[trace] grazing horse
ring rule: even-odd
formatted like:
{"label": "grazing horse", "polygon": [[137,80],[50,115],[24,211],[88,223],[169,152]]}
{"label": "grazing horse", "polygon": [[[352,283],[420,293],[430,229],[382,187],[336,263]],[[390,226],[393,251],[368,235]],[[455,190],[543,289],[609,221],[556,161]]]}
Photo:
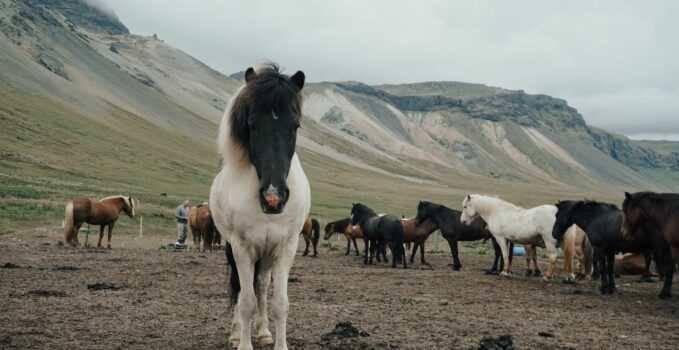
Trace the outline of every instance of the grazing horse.
{"label": "grazing horse", "polygon": [[356,255],[359,256],[360,254],[357,244],[356,239],[362,239],[363,237],[360,227],[351,225],[351,220],[352,219],[348,218],[343,219],[328,223],[325,228],[324,240],[329,240],[332,235],[336,233],[340,233],[344,235],[347,241],[347,249],[345,255],[349,255],[351,248],[351,243],[353,242],[356,251]]}
{"label": "grazing horse", "polygon": [[487,223],[488,230],[489,230],[501,248],[504,262],[504,268],[500,276],[510,276],[511,263],[509,259],[508,242],[543,246],[548,250],[550,265],[545,279],[550,279],[554,276],[556,268],[557,250],[556,252],[557,243],[551,234],[555,219],[556,207],[552,205],[544,205],[529,209],[522,208],[498,198],[475,194],[466,196],[463,201],[463,210],[459,221],[469,226],[478,215]]}
{"label": "grazing horse", "polygon": [[310,243],[313,243],[313,247],[314,253],[313,257],[317,257],[318,255],[317,247],[319,239],[320,233],[320,225],[318,221],[309,217],[306,220],[302,229],[301,233],[305,240],[306,246],[303,256],[308,256],[309,252],[309,247]]}
{"label": "grazing horse", "polygon": [[408,219],[402,219],[401,221],[404,233],[404,243],[414,243],[409,263],[414,264],[414,258],[417,252],[417,248],[420,247],[421,263],[425,265],[430,265],[425,261],[424,246],[425,242],[431,234],[439,228],[434,221],[435,220],[427,219],[417,223],[415,218]]}
{"label": "grazing horse", "polygon": [[[564,233],[574,224],[584,229],[594,249],[594,257],[600,270],[601,285],[600,290],[602,294],[611,294],[615,291],[614,270],[614,261],[616,252],[629,252],[646,253],[651,250],[651,241],[640,236],[638,239],[630,237],[623,237],[621,232],[623,216],[621,211],[613,204],[584,200],[579,201],[560,201],[556,204],[557,210],[552,236],[561,242]],[[645,275],[650,275],[650,267],[647,266]]]}
{"label": "grazing horse", "polygon": [[111,250],[111,244],[112,230],[120,213],[124,211],[130,218],[134,218],[134,202],[132,197],[118,196],[111,196],[103,199],[97,202],[83,197],[74,199],[66,204],[64,226],[65,242],[75,247],[80,246],[78,238],[78,231],[84,223],[96,225],[100,225],[100,234],[97,247],[100,248],[104,233],[104,228],[108,226],[108,242],[107,247]]}
{"label": "grazing horse", "polygon": [[614,267],[615,273],[621,275],[642,275],[647,272],[646,268],[648,265],[646,258],[643,254],[627,253],[622,254],[618,254],[615,256]]}
{"label": "grazing horse", "polygon": [[206,202],[196,207],[192,207],[189,216],[189,225],[192,233],[194,245],[194,249],[198,250],[198,244],[200,252],[205,252],[206,243],[210,252],[212,252],[213,245],[216,240],[216,232],[209,205]]}
{"label": "grazing horse", "polygon": [[302,89],[306,78],[301,70],[289,77],[280,73],[275,63],[256,70],[248,68],[245,73],[245,84],[231,99],[219,127],[218,146],[222,167],[213,181],[210,194],[210,205],[216,226],[227,242],[225,251],[230,269],[230,293],[232,305],[236,303],[229,342],[240,350],[253,350],[251,337],[254,318],[254,332],[259,344],[263,346],[273,343],[267,313],[267,301],[269,285],[273,276],[272,319],[275,325],[275,350],[287,349],[286,326],[289,305],[287,293],[288,276],[295,256],[301,230],[310,210],[310,186],[295,150],[297,133],[302,117]]}
{"label": "grazing horse", "polygon": [[[399,258],[402,258],[404,269],[407,268],[407,264],[403,242],[403,227],[401,223],[401,219],[393,215],[388,215],[378,216],[372,209],[365,205],[360,203],[352,204],[351,217],[351,221],[352,225],[360,225],[365,244],[365,251],[364,264],[372,264],[373,253],[376,249],[379,255],[381,242],[389,243],[392,250],[392,268],[395,268]],[[370,249],[370,259],[367,258]]]}
{"label": "grazing horse", "polygon": [[679,261],[679,194],[667,193],[639,192],[632,194],[626,192],[623,204],[624,220],[622,230],[625,235],[644,236],[646,240],[652,241],[653,253],[660,275],[664,277],[664,283],[659,298],[664,299],[671,298],[671,289],[675,266]]}

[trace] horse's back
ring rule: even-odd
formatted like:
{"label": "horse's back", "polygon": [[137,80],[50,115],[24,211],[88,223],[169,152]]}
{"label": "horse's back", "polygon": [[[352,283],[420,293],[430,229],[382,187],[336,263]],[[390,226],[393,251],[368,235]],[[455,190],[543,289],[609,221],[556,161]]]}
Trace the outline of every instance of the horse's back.
{"label": "horse's back", "polygon": [[93,202],[88,198],[84,197],[80,197],[72,200],[71,202],[73,206],[73,217],[75,222],[84,222],[88,220],[92,214],[92,210]]}

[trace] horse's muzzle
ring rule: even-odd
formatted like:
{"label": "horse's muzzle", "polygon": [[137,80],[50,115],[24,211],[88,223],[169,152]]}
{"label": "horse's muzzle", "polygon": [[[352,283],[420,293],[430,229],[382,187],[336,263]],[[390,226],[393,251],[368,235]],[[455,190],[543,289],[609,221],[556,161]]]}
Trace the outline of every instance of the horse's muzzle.
{"label": "horse's muzzle", "polygon": [[279,188],[270,184],[266,189],[260,189],[260,204],[262,211],[266,214],[279,214],[282,212],[289,197],[289,189],[284,185]]}

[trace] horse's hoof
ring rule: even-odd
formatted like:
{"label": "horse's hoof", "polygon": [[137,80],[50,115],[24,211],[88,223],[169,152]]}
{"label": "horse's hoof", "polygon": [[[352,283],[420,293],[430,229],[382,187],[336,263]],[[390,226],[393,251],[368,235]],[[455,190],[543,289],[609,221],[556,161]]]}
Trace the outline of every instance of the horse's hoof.
{"label": "horse's hoof", "polygon": [[503,271],[498,275],[501,277],[509,278],[510,276],[510,274],[504,271]]}
{"label": "horse's hoof", "polygon": [[238,348],[240,344],[240,339],[238,338],[233,338],[228,340],[232,348]]}
{"label": "horse's hoof", "polygon": [[652,283],[656,282],[649,276],[642,276],[640,280],[640,282],[645,283]]}
{"label": "horse's hoof", "polygon": [[499,275],[500,272],[496,270],[487,270],[486,273],[486,275]]}
{"label": "horse's hoof", "polygon": [[274,343],[273,337],[269,335],[267,336],[263,336],[258,338],[258,345],[261,346],[266,346]]}
{"label": "horse's hoof", "polygon": [[525,276],[532,276],[533,272],[533,271],[529,269],[529,270],[526,271]]}
{"label": "horse's hoof", "polygon": [[544,282],[548,282],[552,280],[552,278],[551,277],[543,276],[542,279]]}
{"label": "horse's hoof", "polygon": [[572,285],[577,284],[575,277],[568,277],[561,281],[565,284],[570,284]]}
{"label": "horse's hoof", "polygon": [[542,274],[540,270],[535,270],[533,274],[536,277],[540,277]]}
{"label": "horse's hoof", "polygon": [[663,300],[668,300],[672,298],[672,297],[671,293],[662,291],[664,292],[661,292],[658,297]]}
{"label": "horse's hoof", "polygon": [[604,295],[607,294],[608,290],[608,288],[606,287],[601,287],[600,290],[600,294]]}

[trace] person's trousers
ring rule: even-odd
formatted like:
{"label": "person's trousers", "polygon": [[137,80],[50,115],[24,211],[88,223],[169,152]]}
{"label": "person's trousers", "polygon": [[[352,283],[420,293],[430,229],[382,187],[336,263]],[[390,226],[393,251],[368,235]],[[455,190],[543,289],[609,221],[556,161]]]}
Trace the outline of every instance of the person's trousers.
{"label": "person's trousers", "polygon": [[177,240],[178,243],[184,244],[185,241],[187,237],[187,233],[188,231],[187,227],[187,223],[185,223],[177,222],[178,235]]}

